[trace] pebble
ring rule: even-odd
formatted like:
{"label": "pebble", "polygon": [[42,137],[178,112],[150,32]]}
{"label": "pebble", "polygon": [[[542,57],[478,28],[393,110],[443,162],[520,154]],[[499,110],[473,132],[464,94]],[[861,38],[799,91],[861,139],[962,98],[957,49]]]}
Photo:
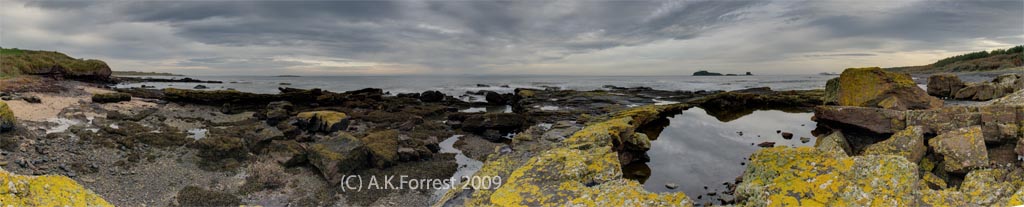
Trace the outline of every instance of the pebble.
{"label": "pebble", "polygon": [[808,143],[810,140],[810,138],[806,137],[800,137],[800,141],[803,143]]}
{"label": "pebble", "polygon": [[671,189],[675,189],[679,187],[679,185],[674,183],[667,183],[665,186],[666,188]]}
{"label": "pebble", "polygon": [[793,138],[793,134],[789,132],[782,132],[781,135],[783,138],[788,140]]}
{"label": "pebble", "polygon": [[776,142],[763,142],[757,145],[760,147],[764,147],[765,148],[770,147],[774,147],[775,143]]}

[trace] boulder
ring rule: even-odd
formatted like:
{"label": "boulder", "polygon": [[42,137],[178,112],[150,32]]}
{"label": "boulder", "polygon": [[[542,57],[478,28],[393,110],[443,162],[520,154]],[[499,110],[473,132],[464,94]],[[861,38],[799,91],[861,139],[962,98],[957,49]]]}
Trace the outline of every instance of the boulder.
{"label": "boulder", "polygon": [[973,126],[955,130],[940,134],[928,141],[930,146],[939,154],[943,156],[943,166],[947,171],[959,173],[965,173],[974,168],[986,166],[989,162],[988,155],[982,134],[982,130],[980,126]]}
{"label": "boulder", "polygon": [[398,140],[399,134],[397,130],[388,130],[384,131],[374,132],[360,139],[368,147],[370,154],[370,161],[376,168],[382,168],[390,166],[396,163],[399,159],[399,152],[398,154],[399,144]]}
{"label": "boulder", "polygon": [[909,75],[902,73],[887,72],[877,67],[870,68],[851,68],[844,71],[839,78],[839,85],[838,94],[825,95],[838,97],[838,104],[844,106],[852,106],[875,107],[890,109],[904,110],[911,109],[928,109],[941,107],[944,102],[934,97],[930,96],[916,85]]}
{"label": "boulder", "polygon": [[366,146],[359,140],[346,133],[340,133],[336,136],[332,136],[319,140],[313,144],[309,145],[307,154],[309,162],[320,171],[323,177],[332,185],[338,185],[342,180],[344,175],[348,175],[355,170],[364,167],[368,163],[369,157],[369,152]]}
{"label": "boulder", "polygon": [[822,151],[833,153],[840,156],[848,156],[852,152],[853,152],[849,144],[841,131],[836,131],[824,137],[819,137],[815,144],[815,148],[816,148]]}
{"label": "boulder", "polygon": [[193,143],[194,148],[198,149],[197,156],[211,162],[215,162],[227,159],[235,159],[236,161],[241,160],[247,157],[249,152],[245,146],[243,139],[237,137],[227,136],[212,136],[210,137],[202,138]]}
{"label": "boulder", "polygon": [[930,76],[928,80],[927,87],[927,93],[934,96],[944,98],[951,98],[955,96],[955,93],[965,86],[964,82],[960,80],[958,76],[954,74],[948,73],[943,73]]}
{"label": "boulder", "polygon": [[493,131],[500,134],[505,134],[520,130],[526,127],[528,123],[528,121],[526,117],[522,115],[513,113],[488,113],[484,114],[473,114],[466,118],[462,123],[462,130],[479,134],[483,134],[489,130]]}
{"label": "boulder", "polygon": [[290,102],[286,101],[278,101],[276,102],[271,102],[266,106],[266,110],[265,114],[266,120],[269,125],[277,125],[279,122],[288,118],[293,110],[294,110],[294,106]]}
{"label": "boulder", "polygon": [[99,103],[113,103],[126,101],[130,101],[132,97],[131,95],[127,93],[116,92],[114,93],[103,93],[93,94],[92,99],[91,97],[92,102]]}
{"label": "boulder", "polygon": [[896,133],[886,140],[870,145],[864,150],[863,155],[896,155],[905,157],[909,162],[918,163],[923,158],[927,150],[925,144],[923,127],[918,126],[911,126],[906,129]]}
{"label": "boulder", "polygon": [[300,165],[307,162],[306,150],[303,145],[294,140],[272,140],[269,145],[265,149],[265,153],[273,160],[282,165],[287,167]]}
{"label": "boulder", "polygon": [[11,131],[15,128],[16,119],[12,111],[9,107],[6,102],[0,100],[0,133],[4,132]]}
{"label": "boulder", "polygon": [[507,104],[508,100],[505,95],[495,92],[491,91],[487,91],[485,94],[485,99],[489,104],[496,105],[500,105]]}
{"label": "boulder", "polygon": [[839,76],[828,80],[826,84],[825,93],[823,97],[823,102],[827,105],[831,105],[838,104],[839,96],[840,80]]}
{"label": "boulder", "polygon": [[4,183],[2,188],[0,188],[0,202],[6,206],[113,206],[106,201],[100,196],[76,182],[76,181],[64,176],[55,175],[29,176],[14,174],[0,168],[0,180]]}
{"label": "boulder", "polygon": [[884,155],[873,155],[846,157],[808,147],[789,148],[784,147],[762,149],[752,155],[742,180],[734,192],[739,201],[738,206],[917,206],[916,194],[920,184],[917,165],[900,156]]}
{"label": "boulder", "polygon": [[1020,138],[1016,144],[1016,146],[1015,151],[1019,157],[1020,158],[1024,158],[1024,138],[1021,139]]}
{"label": "boulder", "polygon": [[322,132],[328,134],[347,128],[350,121],[349,116],[344,113],[335,111],[324,110],[320,111],[300,112],[296,117],[298,121],[297,123],[300,127],[305,129],[310,132]]}
{"label": "boulder", "polygon": [[421,93],[419,97],[419,99],[423,102],[439,102],[444,101],[446,95],[443,93],[439,91],[426,91],[422,93]]}
{"label": "boulder", "polygon": [[974,170],[968,173],[960,187],[960,191],[964,193],[967,201],[970,205],[981,206],[996,206],[1000,200],[1009,197],[1016,192],[1018,188],[1024,187],[1024,171],[1018,168],[1013,171],[1001,168],[996,168],[992,169],[984,169]]}
{"label": "boulder", "polygon": [[926,133],[938,134],[966,127],[981,125],[981,116],[978,107],[964,106],[950,106],[937,109],[927,110],[914,110],[906,112],[906,124],[911,125],[922,126]]}
{"label": "boulder", "polygon": [[[1012,142],[1019,138],[1020,127],[1018,119],[1018,107],[1008,106],[993,105],[989,106],[979,107],[980,119],[985,140],[991,142],[1008,141]],[[1024,116],[1024,114],[1020,114],[1019,116]]]}
{"label": "boulder", "polygon": [[991,82],[1000,87],[1009,90],[1008,92],[1011,92],[1022,89],[1024,82],[1020,81],[1024,78],[1024,74],[1014,74],[1011,73],[1007,74],[1003,74],[996,77]]}
{"label": "boulder", "polygon": [[813,119],[817,121],[823,121],[837,123],[841,123],[855,126],[869,130],[876,133],[893,133],[899,130],[906,128],[906,114],[901,111],[877,108],[841,106],[820,106],[815,107]]}
{"label": "boulder", "polygon": [[975,84],[970,84],[956,92],[954,98],[963,100],[986,101],[1005,96],[1007,93],[1005,89],[998,86],[993,83],[977,83]]}
{"label": "boulder", "polygon": [[194,89],[208,89],[208,87],[204,85],[200,85],[202,84],[198,85],[196,85],[196,86],[192,88]]}

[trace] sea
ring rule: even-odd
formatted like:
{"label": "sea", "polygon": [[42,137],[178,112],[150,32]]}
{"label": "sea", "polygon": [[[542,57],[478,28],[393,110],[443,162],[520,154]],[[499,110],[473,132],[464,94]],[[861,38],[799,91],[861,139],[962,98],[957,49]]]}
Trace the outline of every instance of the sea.
{"label": "sea", "polygon": [[680,90],[687,91],[710,90],[736,90],[757,87],[769,87],[775,90],[790,90],[823,89],[828,79],[838,77],[835,75],[764,75],[742,76],[538,76],[502,76],[492,75],[488,76],[468,75],[438,76],[433,75],[417,76],[311,76],[289,77],[267,76],[161,76],[152,78],[169,78],[178,79],[186,77],[195,79],[223,81],[223,84],[201,83],[160,83],[152,82],[121,84],[114,86],[120,88],[138,87],[145,85],[157,88],[174,88],[191,89],[198,85],[204,85],[211,90],[228,89],[256,93],[278,93],[278,87],[285,87],[306,89],[317,88],[335,92],[349,91],[367,88],[379,88],[391,94],[421,92],[431,90],[437,90],[449,95],[457,96],[469,91],[487,90],[502,93],[512,92],[516,88],[532,88],[539,89],[551,87],[575,90],[596,90],[608,85],[623,87],[649,87],[661,90]]}

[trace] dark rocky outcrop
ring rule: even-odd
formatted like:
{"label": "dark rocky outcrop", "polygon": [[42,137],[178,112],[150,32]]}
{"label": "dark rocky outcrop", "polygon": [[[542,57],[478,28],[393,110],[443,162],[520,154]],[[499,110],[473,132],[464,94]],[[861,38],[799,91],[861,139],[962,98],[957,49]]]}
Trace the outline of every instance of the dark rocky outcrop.
{"label": "dark rocky outcrop", "polygon": [[116,93],[101,93],[95,94],[91,97],[92,102],[99,103],[113,103],[126,101],[130,101],[132,97],[130,94],[126,93],[114,92]]}
{"label": "dark rocky outcrop", "polygon": [[824,92],[819,90],[774,91],[766,87],[761,87],[720,93],[704,97],[690,102],[692,104],[697,104],[711,115],[723,121],[730,121],[749,114],[761,109],[781,109],[789,111],[810,111],[810,108],[822,104]]}
{"label": "dark rocky outcrop", "polygon": [[320,132],[328,134],[347,128],[349,124],[349,116],[345,113],[334,111],[325,111],[317,111],[303,112],[296,115],[299,127],[305,129],[310,132]]}
{"label": "dark rocky outcrop", "polygon": [[478,114],[468,115],[462,123],[462,130],[484,135],[484,138],[494,141],[499,141],[502,135],[524,129],[529,124],[527,118],[523,115],[511,113],[488,113],[484,114]]}
{"label": "dark rocky outcrop", "polygon": [[443,93],[439,91],[426,91],[422,93],[421,93],[419,97],[420,100],[424,102],[440,102],[445,100],[446,95]]}
{"label": "dark rocky outcrop", "polygon": [[927,89],[928,94],[934,96],[942,98],[953,98],[959,90],[966,86],[964,82],[960,80],[958,76],[954,74],[948,73],[939,74],[933,75],[928,78]]}

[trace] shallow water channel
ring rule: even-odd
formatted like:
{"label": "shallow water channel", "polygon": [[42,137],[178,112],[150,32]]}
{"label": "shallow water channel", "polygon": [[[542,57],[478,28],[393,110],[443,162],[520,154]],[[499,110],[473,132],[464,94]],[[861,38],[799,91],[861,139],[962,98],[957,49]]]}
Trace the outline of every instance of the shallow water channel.
{"label": "shallow water channel", "polygon": [[[684,192],[698,204],[710,203],[721,204],[718,199],[731,200],[732,196],[721,193],[727,190],[725,183],[733,183],[744,171],[750,155],[760,148],[758,144],[764,142],[775,142],[775,146],[813,146],[816,139],[810,134],[817,124],[811,120],[812,113],[792,113],[774,110],[759,110],[747,115],[727,121],[722,121],[710,115],[703,109],[694,107],[668,119],[667,125],[656,138],[652,136],[651,149],[646,153],[650,158],[649,162],[635,162],[624,167],[624,176],[641,182],[648,191],[657,192]],[[778,131],[793,133],[792,139],[784,139]],[[677,188],[669,189],[666,184],[677,184]],[[806,137],[805,142],[801,141],[801,137]]]}

